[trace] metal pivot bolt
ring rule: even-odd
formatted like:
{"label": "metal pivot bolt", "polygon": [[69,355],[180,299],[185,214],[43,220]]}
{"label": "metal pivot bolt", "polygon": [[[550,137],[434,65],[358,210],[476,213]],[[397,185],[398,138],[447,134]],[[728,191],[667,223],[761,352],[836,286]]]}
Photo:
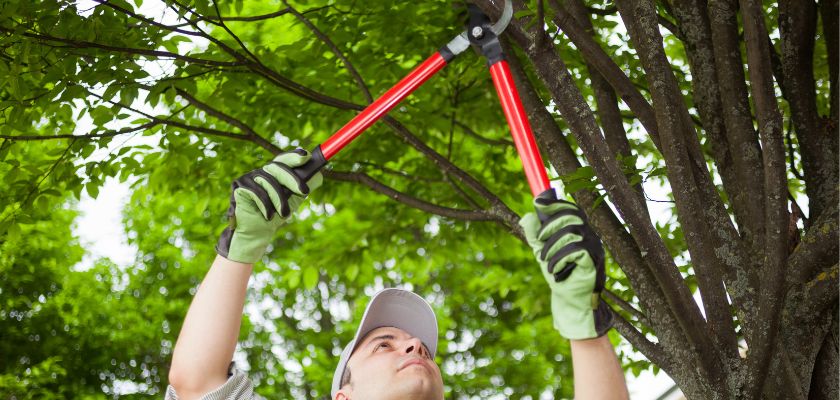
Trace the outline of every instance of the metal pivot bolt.
{"label": "metal pivot bolt", "polygon": [[483,35],[483,29],[479,26],[475,26],[477,27],[473,27],[471,31],[472,36],[477,39],[482,37]]}

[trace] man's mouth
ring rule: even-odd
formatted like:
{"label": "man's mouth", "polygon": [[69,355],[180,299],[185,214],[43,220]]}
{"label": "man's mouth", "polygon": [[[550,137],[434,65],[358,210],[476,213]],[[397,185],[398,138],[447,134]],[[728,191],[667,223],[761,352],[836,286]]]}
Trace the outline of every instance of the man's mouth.
{"label": "man's mouth", "polygon": [[424,360],[420,358],[412,358],[402,363],[398,370],[402,370],[413,365],[418,365],[423,367],[427,369],[429,369]]}

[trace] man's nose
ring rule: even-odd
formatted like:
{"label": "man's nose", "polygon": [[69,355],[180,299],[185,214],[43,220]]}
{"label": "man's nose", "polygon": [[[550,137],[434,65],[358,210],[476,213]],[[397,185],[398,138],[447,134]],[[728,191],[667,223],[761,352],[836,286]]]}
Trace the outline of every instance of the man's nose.
{"label": "man's nose", "polygon": [[428,355],[421,341],[417,338],[412,338],[407,341],[405,350],[406,354],[411,354],[413,353],[428,358]]}

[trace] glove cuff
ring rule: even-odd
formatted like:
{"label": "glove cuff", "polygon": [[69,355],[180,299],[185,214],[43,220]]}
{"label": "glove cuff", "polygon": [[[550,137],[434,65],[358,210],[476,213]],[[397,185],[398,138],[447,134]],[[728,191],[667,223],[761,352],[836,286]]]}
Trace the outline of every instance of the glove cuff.
{"label": "glove cuff", "polygon": [[[594,310],[590,307],[574,307],[574,305],[566,303],[561,297],[552,294],[552,307],[553,321],[555,329],[564,337],[571,340],[580,340],[596,338],[604,335],[612,328],[614,321],[612,310],[603,300],[597,297],[597,306]],[[592,296],[598,296],[594,292]]]}
{"label": "glove cuff", "polygon": [[249,231],[228,226],[222,233],[216,246],[216,253],[231,261],[247,264],[254,264],[262,258],[272,238],[274,230],[270,227],[262,230],[253,231]]}
{"label": "glove cuff", "polygon": [[593,312],[595,320],[595,329],[598,337],[605,335],[614,325],[614,314],[610,307],[603,300],[599,300],[597,309]]}

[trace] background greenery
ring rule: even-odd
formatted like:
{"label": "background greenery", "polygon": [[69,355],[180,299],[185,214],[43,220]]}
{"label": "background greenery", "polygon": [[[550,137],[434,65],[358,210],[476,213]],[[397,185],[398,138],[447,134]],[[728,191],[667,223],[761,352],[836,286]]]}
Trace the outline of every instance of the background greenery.
{"label": "background greenery", "polygon": [[[311,149],[348,121],[364,105],[461,30],[465,9],[458,1],[362,2],[343,0],[322,2],[198,1],[188,3],[114,0],[89,2],[13,0],[0,3],[0,175],[0,388],[1,398],[87,398],[163,396],[171,350],[192,295],[215,254],[213,246],[224,225],[231,180],[269,160],[273,152],[298,146]],[[370,294],[380,287],[407,286],[429,299],[438,314],[442,340],[438,357],[445,373],[447,398],[572,398],[569,344],[552,330],[547,289],[515,223],[517,216],[529,211],[531,197],[483,60],[469,50],[393,111],[392,122],[378,123],[334,159],[324,187],[315,192],[297,220],[283,229],[256,270],[241,338],[241,360],[263,395],[279,398],[327,398],[336,354],[351,336]],[[129,244],[138,250],[134,262],[123,266],[101,258],[88,268],[79,268],[85,250],[72,231],[82,191],[95,198],[108,178],[131,184],[132,194],[122,217]],[[669,192],[665,161],[630,110],[619,102],[632,155],[617,158],[629,184]],[[611,2],[586,1],[601,46],[648,100],[652,98],[634,47]],[[697,293],[697,283],[681,224],[677,220],[673,196],[646,197],[656,229],[691,293]],[[516,14],[521,29],[532,29],[540,15],[584,98],[593,105],[595,94],[585,60],[547,15],[541,15],[542,1],[533,1]],[[608,285],[623,316],[654,343],[657,334],[634,309],[646,310],[618,263],[608,258]],[[565,138],[584,166],[562,175],[570,192],[589,192],[598,198],[588,211],[603,203],[608,192],[571,135]],[[664,48],[693,117],[692,75],[681,38],[665,31]],[[821,116],[830,109],[827,45],[818,40],[813,70],[818,82],[815,98]],[[535,90],[564,134],[569,128],[550,98],[550,88],[537,84]],[[624,369],[634,372],[659,368],[636,353],[620,353]],[[791,152],[790,197],[805,200],[805,184],[794,176],[802,157]],[[778,5],[767,1],[764,9],[771,33],[777,32]],[[673,20],[666,0],[659,5],[665,27]],[[703,152],[713,166],[709,139],[703,138]],[[825,277],[837,283],[836,263]],[[793,218],[793,231],[804,231],[804,225]],[[525,68],[531,80],[539,80],[531,66]],[[527,58],[517,45],[512,58]],[[610,338],[617,344],[624,340],[613,330]],[[560,179],[556,163],[550,176]]]}

